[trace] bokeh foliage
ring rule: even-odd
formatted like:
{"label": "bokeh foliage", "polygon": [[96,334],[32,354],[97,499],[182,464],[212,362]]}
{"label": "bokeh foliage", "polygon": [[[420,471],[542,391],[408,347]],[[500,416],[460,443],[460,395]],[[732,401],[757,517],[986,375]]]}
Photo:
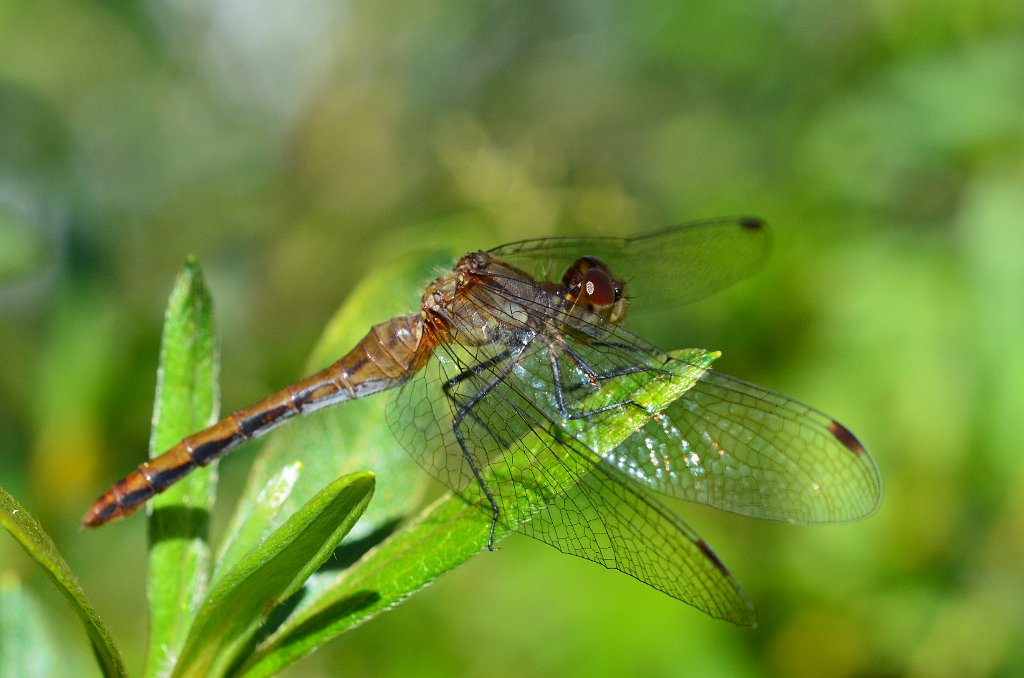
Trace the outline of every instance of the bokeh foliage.
{"label": "bokeh foliage", "polygon": [[[129,667],[140,667],[144,648],[145,545],[142,519],[79,536],[77,518],[96,494],[143,458],[149,427],[163,305],[178,267],[194,253],[208,274],[221,328],[223,410],[245,405],[298,376],[322,325],[369,269],[412,252],[442,246],[460,251],[554,233],[624,234],[703,216],[751,212],[774,224],[775,250],[767,268],[748,282],[666,318],[648,334],[665,349],[699,345],[724,351],[719,368],[793,395],[836,415],[862,438],[881,466],[886,494],[880,513],[860,524],[809,528],[765,524],[686,505],[677,506],[742,580],[759,608],[761,625],[755,632],[717,623],[637,583],[516,537],[295,668],[307,674],[620,673],[727,675],[909,674],[958,676],[1024,672],[1024,538],[1024,469],[1016,424],[1024,405],[1024,13],[1018,2],[551,2],[209,2],[0,0],[0,483],[44,523],[122,646]],[[58,618],[87,666],[88,643],[51,585],[6,537],[0,541],[4,585]],[[252,450],[227,459],[221,469],[221,507],[238,494]],[[227,514],[218,512],[211,527],[223,534]]]}

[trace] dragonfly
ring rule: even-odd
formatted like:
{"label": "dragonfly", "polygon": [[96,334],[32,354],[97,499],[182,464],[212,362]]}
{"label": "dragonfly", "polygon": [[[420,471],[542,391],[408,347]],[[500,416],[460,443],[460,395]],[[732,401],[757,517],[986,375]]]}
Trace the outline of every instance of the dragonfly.
{"label": "dragonfly", "polygon": [[[484,513],[491,524],[486,547],[493,549],[497,526],[525,533],[564,552],[619,570],[713,616],[749,626],[755,623],[754,607],[740,584],[710,546],[657,495],[700,503],[752,517],[803,524],[849,521],[872,514],[881,500],[881,481],[875,462],[852,432],[830,416],[788,397],[709,369],[694,353],[663,352],[634,332],[634,318],[699,299],[750,275],[766,259],[770,238],[766,222],[750,216],[693,222],[634,237],[556,237],[521,241],[463,255],[451,270],[425,285],[418,311],[377,324],[345,355],[328,367],[220,420],[138,467],[96,500],[83,519],[83,527],[95,527],[128,515],[187,474],[298,415],[384,391],[393,392],[385,414],[394,435],[425,471]],[[680,368],[693,368],[696,376],[681,393],[655,407],[639,395],[676,378]],[[610,416],[627,426],[613,445],[600,444]]]}

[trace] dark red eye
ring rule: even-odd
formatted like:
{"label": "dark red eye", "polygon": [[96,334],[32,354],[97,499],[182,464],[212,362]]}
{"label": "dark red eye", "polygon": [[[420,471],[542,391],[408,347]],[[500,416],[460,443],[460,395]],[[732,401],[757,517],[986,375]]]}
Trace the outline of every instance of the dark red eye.
{"label": "dark red eye", "polygon": [[591,304],[597,307],[605,307],[614,304],[616,300],[613,282],[606,272],[597,268],[590,268],[584,275],[581,292],[581,296],[585,297]]}

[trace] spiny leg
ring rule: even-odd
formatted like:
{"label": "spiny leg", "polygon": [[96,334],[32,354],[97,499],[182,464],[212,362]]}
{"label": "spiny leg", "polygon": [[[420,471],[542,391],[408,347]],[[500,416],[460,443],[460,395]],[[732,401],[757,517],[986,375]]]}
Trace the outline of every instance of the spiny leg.
{"label": "spiny leg", "polygon": [[460,384],[467,379],[477,375],[482,372],[489,370],[495,366],[512,357],[513,352],[510,348],[501,353],[481,362],[468,367],[446,381],[442,387],[442,389],[446,397],[454,402],[456,396],[452,394],[452,389]]}
{"label": "spiny leg", "polygon": [[[601,381],[627,375],[648,372],[664,373],[666,371],[644,365],[637,365],[620,368],[603,373],[599,373],[587,364],[585,360],[557,335],[546,340],[555,393],[555,397],[560,416],[565,420],[586,419],[604,412],[629,406],[635,406],[645,411],[643,406],[630,398],[588,411],[570,411],[565,404],[565,393],[575,391],[588,385],[597,388]],[[562,378],[561,369],[558,363],[558,355],[559,349],[588,380],[590,384],[578,384],[567,389]]]}
{"label": "spiny leg", "polygon": [[[560,349],[579,369],[585,373],[592,382],[597,382],[625,375],[647,372],[653,372],[664,375],[669,375],[669,371],[643,364],[633,365],[608,371],[600,375],[585,362],[584,358],[579,354],[559,336],[557,342]],[[591,342],[592,346],[612,347],[620,345],[604,342]],[[639,352],[636,348],[632,350]]]}
{"label": "spiny leg", "polygon": [[[456,410],[462,407],[461,395],[454,392],[454,388],[471,377],[476,376],[482,372],[488,371],[492,368],[511,358],[514,354],[510,348],[501,353],[481,362],[468,367],[446,381],[442,386],[443,393]],[[468,416],[480,426],[487,428],[474,412],[468,412]]]}
{"label": "spiny leg", "polygon": [[[587,337],[586,342],[589,346],[612,349],[620,352],[624,352],[637,355],[642,359],[650,359],[650,349],[624,342],[609,341]],[[665,363],[672,359],[669,355],[663,353]]]}
{"label": "spiny leg", "polygon": [[464,404],[459,405],[450,391],[449,384],[454,385],[497,364],[505,354],[501,354],[470,368],[450,379],[443,391],[452,403],[458,406],[452,422],[454,436],[460,447],[464,458],[469,466],[474,477],[492,508],[492,520],[487,543],[488,550],[495,550],[493,545],[496,528],[500,515],[500,510],[477,465],[467,447],[461,429],[462,422],[468,415],[481,426],[488,428],[472,411],[475,406],[504,380],[521,361],[526,354],[525,347],[517,356],[513,356],[511,351],[507,352],[508,360],[478,392]]}

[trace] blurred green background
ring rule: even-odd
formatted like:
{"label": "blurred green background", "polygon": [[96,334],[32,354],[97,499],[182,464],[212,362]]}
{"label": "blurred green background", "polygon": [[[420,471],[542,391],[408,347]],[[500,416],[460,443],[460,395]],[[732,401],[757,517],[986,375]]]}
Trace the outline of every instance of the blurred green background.
{"label": "blurred green background", "polygon": [[[0,482],[50,529],[134,668],[141,666],[145,634],[144,519],[80,535],[77,520],[92,499],[145,455],[162,313],[174,275],[188,254],[197,254],[211,284],[221,333],[224,410],[240,407],[297,378],[322,325],[364,273],[380,263],[435,245],[466,251],[527,237],[564,233],[629,234],[699,217],[756,213],[775,226],[771,263],[750,280],[676,314],[650,336],[665,348],[701,346],[725,351],[718,368],[815,404],[852,428],[878,460],[886,491],[880,511],[867,521],[823,528],[770,524],[674,503],[744,583],[760,611],[755,631],[717,622],[632,580],[517,536],[293,668],[290,675],[963,675],[1024,674],[1024,471],[1019,424],[1024,402],[1024,7],[1017,1],[721,2],[452,2],[0,0]],[[60,597],[10,538],[0,538],[0,571],[20,577],[54,618],[72,669],[93,673],[84,634]],[[222,464],[220,531],[254,454],[249,449]]]}

